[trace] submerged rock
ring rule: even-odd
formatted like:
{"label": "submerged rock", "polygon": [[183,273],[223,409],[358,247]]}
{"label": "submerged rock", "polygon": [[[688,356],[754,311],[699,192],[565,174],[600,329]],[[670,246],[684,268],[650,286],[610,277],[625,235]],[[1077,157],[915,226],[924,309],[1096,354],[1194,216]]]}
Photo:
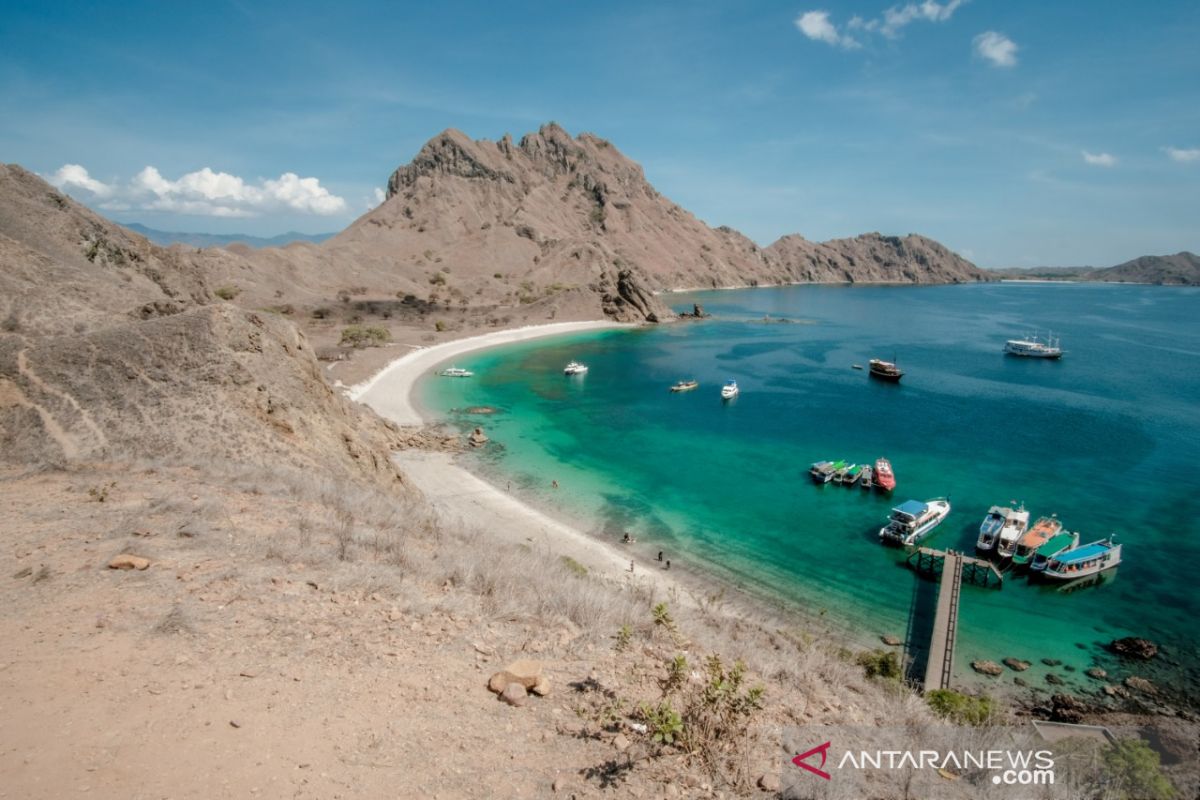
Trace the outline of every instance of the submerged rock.
{"label": "submerged rock", "polygon": [[1065,682],[1061,677],[1054,673],[1050,673],[1045,676],[1045,681],[1050,684],[1055,685],[1063,685]]}
{"label": "submerged rock", "polygon": [[1103,680],[1107,678],[1107,671],[1099,667],[1093,667],[1086,670],[1085,674],[1090,677],[1099,680]]}
{"label": "submerged rock", "polygon": [[1031,664],[1030,662],[1011,657],[1008,657],[1002,660],[1004,664],[1015,671],[1021,672],[1030,668]]}
{"label": "submerged rock", "polygon": [[893,635],[887,634],[882,636],[881,635],[881,640],[885,645],[892,646],[899,646],[903,644],[903,640]]}
{"label": "submerged rock", "polygon": [[489,441],[489,439],[480,427],[476,427],[468,438],[469,444],[473,447],[481,447]]}
{"label": "submerged rock", "polygon": [[1153,642],[1144,638],[1134,637],[1126,637],[1121,639],[1113,640],[1108,648],[1121,656],[1143,660],[1149,660],[1158,654],[1158,646]]}
{"label": "submerged rock", "polygon": [[1150,680],[1137,676],[1130,676],[1125,679],[1123,683],[1127,687],[1146,694],[1157,694],[1157,688]]}
{"label": "submerged rock", "polygon": [[1003,669],[1000,665],[993,661],[987,660],[978,660],[971,663],[972,669],[981,674],[992,676],[997,676],[1003,674]]}
{"label": "submerged rock", "polygon": [[1061,660],[1054,658],[1042,658],[1041,661],[1044,665],[1053,667],[1061,665]]}

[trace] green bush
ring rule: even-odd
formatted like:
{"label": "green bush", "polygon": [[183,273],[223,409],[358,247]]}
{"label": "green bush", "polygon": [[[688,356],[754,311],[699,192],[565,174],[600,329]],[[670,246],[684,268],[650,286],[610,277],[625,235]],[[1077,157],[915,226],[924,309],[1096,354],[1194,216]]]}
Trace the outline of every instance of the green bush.
{"label": "green bush", "polygon": [[573,573],[578,576],[582,577],[587,575],[588,571],[587,567],[576,560],[568,556],[562,556],[561,559],[565,566]]}
{"label": "green bush", "polygon": [[215,295],[223,300],[230,301],[237,297],[241,293],[241,289],[235,286],[221,286],[213,292]]}
{"label": "green bush", "polygon": [[982,725],[988,722],[996,712],[995,704],[991,697],[967,695],[950,689],[939,689],[926,692],[925,699],[936,714],[959,724]]}
{"label": "green bush", "polygon": [[1177,795],[1175,789],[1162,773],[1160,767],[1160,756],[1145,741],[1134,738],[1120,739],[1114,746],[1105,751],[1103,759],[1103,772],[1110,789],[1122,800],[1169,800]]}
{"label": "green bush", "polygon": [[894,652],[887,652],[877,649],[872,651],[865,651],[858,654],[856,658],[856,663],[863,668],[867,677],[872,678],[876,677],[891,680],[899,680],[902,675],[899,659]]}
{"label": "green bush", "polygon": [[642,705],[640,709],[642,717],[646,722],[652,741],[662,745],[670,745],[683,738],[684,724],[681,715],[673,709],[668,701],[663,701],[657,706],[652,706],[647,703]]}
{"label": "green bush", "polygon": [[340,344],[360,348],[382,345],[390,341],[390,333],[386,328],[379,326],[368,326],[352,325],[343,329],[340,340]]}

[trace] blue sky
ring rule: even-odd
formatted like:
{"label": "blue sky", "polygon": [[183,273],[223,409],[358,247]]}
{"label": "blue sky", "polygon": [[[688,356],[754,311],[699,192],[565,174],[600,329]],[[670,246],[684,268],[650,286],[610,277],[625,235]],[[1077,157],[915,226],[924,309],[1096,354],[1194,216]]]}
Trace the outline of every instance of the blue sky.
{"label": "blue sky", "polygon": [[549,120],[606,137],[639,163],[657,189],[713,225],[729,224],[764,244],[787,232],[821,240],[873,230],[931,235],[983,265],[1112,264],[1139,255],[1200,247],[1200,4],[970,0],[900,2],[478,3],[321,3],[212,0],[206,3],[7,3],[0,32],[0,159],[37,171],[113,218],[174,230],[262,233],[336,231],[370,207],[389,174],[439,131],[454,126],[477,138],[517,137]]}

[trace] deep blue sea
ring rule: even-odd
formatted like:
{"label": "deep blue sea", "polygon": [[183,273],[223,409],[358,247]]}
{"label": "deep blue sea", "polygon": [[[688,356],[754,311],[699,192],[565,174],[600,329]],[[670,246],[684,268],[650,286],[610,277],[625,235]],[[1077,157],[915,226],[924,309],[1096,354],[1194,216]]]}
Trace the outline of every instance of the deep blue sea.
{"label": "deep blue sea", "polygon": [[[456,362],[477,372],[471,380],[428,378],[419,383],[419,401],[464,428],[482,424],[497,445],[475,458],[480,472],[608,539],[630,530],[645,558],[662,549],[678,568],[720,576],[789,602],[799,611],[864,640],[909,633],[918,659],[932,588],[904,566],[904,551],[880,546],[876,533],[896,501],[948,496],[954,511],[924,544],[972,552],[980,521],[990,505],[1023,502],[1035,518],[1054,513],[1085,542],[1117,533],[1126,561],[1098,584],[1066,592],[1010,577],[1001,590],[965,587],[956,663],[958,683],[977,683],[968,662],[1012,656],[1035,663],[1021,678],[1038,687],[1052,671],[1083,692],[1099,686],[1081,673],[1092,664],[1129,674],[1101,645],[1118,636],[1143,635],[1164,645],[1152,677],[1188,692],[1200,667],[1195,644],[1200,560],[1200,289],[1034,282],[927,287],[802,286],[668,295],[677,310],[702,302],[711,320],[539,340],[485,351]],[[899,484],[892,499],[857,487],[815,486],[806,475],[811,462],[828,458],[870,463],[883,454],[892,460]],[[1004,340],[1051,328],[1068,354],[1059,362],[1003,356]],[[897,360],[906,373],[899,385],[881,383],[850,367],[874,357]],[[561,367],[574,358],[590,365],[586,377],[565,378]],[[720,385],[736,378],[742,393],[732,404],[719,400]],[[670,394],[670,383],[693,376],[702,384],[695,392]],[[495,406],[492,416],[466,413],[470,406]],[[1065,666],[1046,667],[1041,658],[1060,659]]]}

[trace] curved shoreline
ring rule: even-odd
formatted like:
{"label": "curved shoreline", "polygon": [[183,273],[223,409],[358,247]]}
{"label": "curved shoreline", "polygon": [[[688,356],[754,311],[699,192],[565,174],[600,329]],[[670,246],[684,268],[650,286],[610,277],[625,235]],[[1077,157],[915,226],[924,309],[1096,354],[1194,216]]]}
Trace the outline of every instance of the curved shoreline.
{"label": "curved shoreline", "polygon": [[[413,450],[396,452],[392,457],[438,512],[469,525],[486,518],[488,534],[524,547],[532,544],[571,559],[603,579],[635,583],[652,591],[656,597],[673,595],[682,600],[690,596],[678,574],[668,576],[665,570],[646,565],[629,570],[637,556],[556,519],[457,464],[453,454]],[[497,346],[551,336],[588,331],[637,327],[633,324],[591,320],[530,326],[464,338],[412,351],[389,363],[372,377],[346,391],[351,399],[369,406],[386,419],[403,426],[418,426],[437,421],[424,417],[412,398],[417,380],[436,366],[453,358]]]}
{"label": "curved shoreline", "polygon": [[548,336],[585,331],[637,327],[631,323],[620,323],[608,321],[581,321],[543,324],[491,332],[415,349],[392,361],[365,381],[349,387],[346,393],[350,399],[369,406],[382,416],[401,426],[420,426],[429,422],[414,405],[411,398],[417,379],[434,367],[455,357],[494,347]]}

